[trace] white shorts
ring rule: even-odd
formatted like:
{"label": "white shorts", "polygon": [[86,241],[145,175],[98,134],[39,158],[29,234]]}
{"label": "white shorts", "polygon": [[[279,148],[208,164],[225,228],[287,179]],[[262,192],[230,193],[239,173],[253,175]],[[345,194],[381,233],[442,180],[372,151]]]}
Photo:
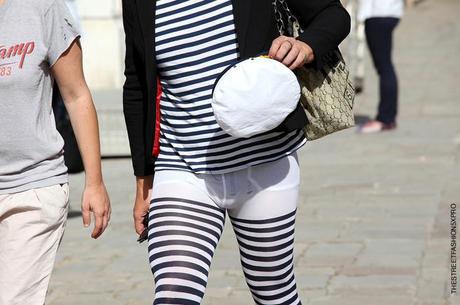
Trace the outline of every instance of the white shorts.
{"label": "white shorts", "polygon": [[58,246],[63,235],[68,210],[69,188],[67,183],[62,185],[58,184],[52,186],[34,189],[12,194],[0,195],[0,305],[44,305],[45,298]]}

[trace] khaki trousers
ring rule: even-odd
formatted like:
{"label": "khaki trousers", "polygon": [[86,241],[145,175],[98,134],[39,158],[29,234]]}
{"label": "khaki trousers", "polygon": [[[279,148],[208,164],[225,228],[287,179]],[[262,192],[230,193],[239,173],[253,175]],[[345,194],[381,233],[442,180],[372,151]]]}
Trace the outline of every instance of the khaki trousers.
{"label": "khaki trousers", "polygon": [[68,210],[69,188],[68,184],[58,185],[34,189],[12,194],[0,195],[0,305],[44,305],[45,298],[57,250],[63,234]]}

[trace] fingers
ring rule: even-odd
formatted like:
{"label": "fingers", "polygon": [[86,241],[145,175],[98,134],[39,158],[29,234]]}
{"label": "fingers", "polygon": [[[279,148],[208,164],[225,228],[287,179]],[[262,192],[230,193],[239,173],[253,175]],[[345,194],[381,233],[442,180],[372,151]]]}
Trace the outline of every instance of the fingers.
{"label": "fingers", "polygon": [[289,67],[296,61],[299,56],[300,52],[300,48],[296,46],[293,46],[290,51],[283,60],[282,62],[285,66]]}
{"label": "fingers", "polygon": [[269,56],[274,59],[282,63],[286,66],[291,66],[298,57],[301,50],[297,43],[295,39],[285,36],[281,36],[274,40],[271,48],[270,49]]}
{"label": "fingers", "polygon": [[274,57],[271,57],[274,59],[278,61],[283,62],[284,60],[291,51],[293,49],[294,45],[293,43],[287,40],[283,42],[282,42],[277,52]]}
{"label": "fingers", "polygon": [[288,54],[290,50],[296,43],[296,39],[295,39],[291,37],[284,36],[280,36],[274,40],[268,54],[269,56],[270,57],[279,61],[282,61],[287,54]]}
{"label": "fingers", "polygon": [[82,207],[82,213],[83,223],[85,227],[89,227],[91,223],[91,214],[93,214],[94,220],[94,227],[92,232],[91,237],[95,239],[99,238],[108,226],[110,221],[111,211],[111,206],[109,198],[104,184],[102,183],[99,185],[95,185],[87,186],[83,192]]}
{"label": "fingers", "polygon": [[143,197],[136,197],[135,206],[134,204],[133,213],[134,225],[136,233],[139,235],[143,232],[145,228],[144,221],[144,216],[148,214],[150,205],[148,200],[144,200]]}
{"label": "fingers", "polygon": [[95,224],[93,231],[91,235],[92,238],[96,239],[101,236],[105,228],[104,227],[104,213],[98,212],[94,212]]}
{"label": "fingers", "polygon": [[302,66],[306,63],[306,58],[304,54],[300,52],[295,60],[289,67],[289,69],[294,70]]}
{"label": "fingers", "polygon": [[145,228],[144,224],[143,223],[143,217],[135,217],[135,222],[134,220],[135,226],[136,234],[141,235]]}
{"label": "fingers", "polygon": [[82,218],[84,227],[89,227],[89,226],[91,223],[90,211],[89,204],[85,201],[83,202],[82,203],[81,210],[82,214]]}
{"label": "fingers", "polygon": [[288,38],[285,36],[281,36],[277,38],[272,42],[272,43],[271,47],[269,51],[269,57],[274,58],[275,58],[276,55],[278,51],[281,46],[281,44]]}
{"label": "fingers", "polygon": [[105,213],[103,217],[103,227],[102,232],[104,232],[108,226],[109,222],[109,217],[107,213]]}
{"label": "fingers", "polygon": [[107,201],[103,206],[102,208],[96,207],[93,212],[95,220],[95,226],[93,231],[91,235],[93,237],[92,238],[96,239],[100,237],[106,229],[108,227],[110,219],[111,211],[110,203]]}
{"label": "fingers", "polygon": [[314,60],[314,56],[313,51],[309,45],[301,41],[295,39],[291,37],[284,36],[280,36],[274,40],[271,47],[269,52],[269,56],[274,59],[281,62],[292,70],[300,67],[305,64]]}
{"label": "fingers", "polygon": [[109,206],[107,216],[108,223],[110,223],[111,217],[111,213],[112,211],[111,206]]}
{"label": "fingers", "polygon": [[135,230],[138,235],[141,235],[145,229],[146,227],[144,223],[144,218],[147,213],[148,215],[148,208],[147,210],[143,209],[135,209],[133,212],[134,224]]}

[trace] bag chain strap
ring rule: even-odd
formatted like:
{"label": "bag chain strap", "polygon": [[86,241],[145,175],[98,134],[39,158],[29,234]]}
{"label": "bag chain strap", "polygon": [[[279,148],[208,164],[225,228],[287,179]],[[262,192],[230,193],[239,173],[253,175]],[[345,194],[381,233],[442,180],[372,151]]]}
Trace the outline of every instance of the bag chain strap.
{"label": "bag chain strap", "polygon": [[[300,26],[300,24],[298,20],[290,10],[286,0],[273,0],[272,4],[274,8],[275,14],[275,18],[280,35],[285,35],[295,37],[295,38],[300,35],[298,34],[303,32]],[[280,11],[280,7],[282,8],[283,12]],[[286,27],[285,20],[288,22]]]}

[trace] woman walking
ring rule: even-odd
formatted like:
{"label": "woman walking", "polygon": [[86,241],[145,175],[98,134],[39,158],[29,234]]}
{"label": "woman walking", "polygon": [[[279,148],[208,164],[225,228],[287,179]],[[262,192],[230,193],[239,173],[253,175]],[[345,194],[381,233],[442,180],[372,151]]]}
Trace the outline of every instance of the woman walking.
{"label": "woman walking", "polygon": [[225,214],[229,214],[240,247],[241,261],[247,283],[257,304],[300,304],[293,269],[293,249],[295,220],[300,178],[298,161],[296,152],[306,141],[301,128],[305,122],[294,115],[288,118],[282,128],[245,139],[230,137],[217,125],[211,106],[212,88],[219,74],[228,66],[242,59],[264,53],[293,69],[308,63],[321,67],[323,55],[336,48],[349,32],[350,23],[349,16],[338,0],[292,0],[287,3],[305,30],[298,40],[284,36],[278,37],[272,1],[222,0],[180,0],[136,1],[124,0],[123,5],[123,16],[126,35],[126,81],[124,87],[124,111],[129,136],[137,188],[134,210],[134,220],[137,234],[144,231],[143,216],[148,213],[149,259],[156,286],[153,304],[200,304],[204,295],[211,261],[224,227]]}
{"label": "woman walking", "polygon": [[90,213],[94,214],[95,226],[91,236],[96,239],[103,233],[109,221],[110,205],[107,193],[102,179],[97,119],[91,96],[83,76],[79,37],[67,8],[62,0],[0,0],[0,91],[0,305],[43,305],[57,249],[63,234],[67,216],[69,192],[67,173],[63,155],[63,141],[56,128],[51,105],[54,78],[58,84],[65,101],[83,158],[86,171],[86,182],[82,203],[84,226],[90,226]]}
{"label": "woman walking", "polygon": [[376,118],[365,123],[357,129],[361,133],[375,133],[396,128],[396,122],[398,103],[398,84],[396,72],[393,63],[392,58],[393,32],[402,17],[404,8],[404,0],[388,0],[384,1],[378,0],[360,0],[359,19],[365,22],[365,30],[367,43],[372,57],[373,62],[379,77],[379,85],[380,97],[378,111]]}

